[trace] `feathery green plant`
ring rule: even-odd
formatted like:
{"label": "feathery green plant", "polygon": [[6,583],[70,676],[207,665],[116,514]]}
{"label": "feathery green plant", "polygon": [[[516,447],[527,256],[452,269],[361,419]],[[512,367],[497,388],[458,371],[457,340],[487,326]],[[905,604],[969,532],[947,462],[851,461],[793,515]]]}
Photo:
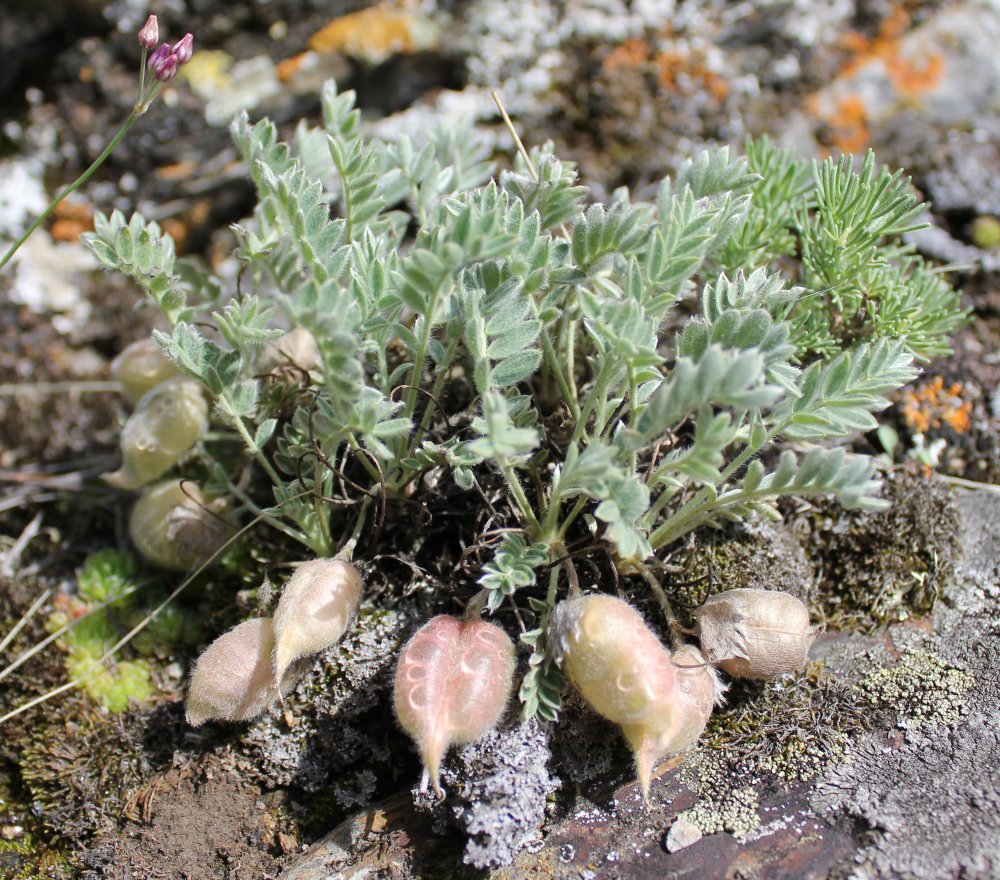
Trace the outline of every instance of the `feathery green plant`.
{"label": "feathery green plant", "polygon": [[[321,128],[300,125],[291,145],[280,142],[273,123],[237,118],[231,130],[257,190],[253,217],[236,230],[242,283],[237,293],[187,259],[175,259],[170,239],[139,215],[100,217],[87,243],[104,266],[126,273],[149,291],[171,326],[155,339],[172,360],[213,397],[217,420],[240,437],[261,475],[248,489],[240,464],[211,438],[199,446],[214,487],[321,556],[356,541],[378,500],[426,496],[448,474],[463,505],[489,504],[500,536],[482,567],[480,601],[493,611],[512,601],[532,628],[521,638],[533,651],[521,693],[527,715],[554,718],[561,680],[544,635],[564,570],[574,590],[573,554],[607,550],[621,574],[644,573],[657,553],[700,526],[776,513],[779,496],[832,495],[850,507],[881,508],[873,460],[844,450],[845,437],[873,429],[890,393],[917,375],[915,363],[946,351],[950,332],[965,319],[956,294],[900,237],[919,225],[920,208],[900,172],[879,171],[870,152],[856,172],[850,157],[809,164],[763,140],[748,143],[746,159],[718,148],[687,162],[649,204],[619,193],[611,206],[591,202],[573,167],[542,146],[493,178],[486,150],[471,130],[433,131],[422,144],[365,139],[353,95],[326,85]],[[298,393],[275,394],[256,366],[261,348],[289,327],[306,328],[317,341],[319,362],[301,366]]]}

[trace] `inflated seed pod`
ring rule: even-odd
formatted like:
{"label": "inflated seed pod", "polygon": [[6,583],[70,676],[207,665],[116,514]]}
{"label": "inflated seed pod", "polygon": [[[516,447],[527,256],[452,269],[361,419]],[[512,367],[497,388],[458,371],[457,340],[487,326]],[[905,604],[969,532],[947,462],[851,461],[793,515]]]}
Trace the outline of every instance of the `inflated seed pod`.
{"label": "inflated seed pod", "polygon": [[675,671],[676,689],[681,718],[681,722],[667,751],[672,753],[686,750],[695,744],[706,726],[714,707],[724,704],[723,696],[725,689],[715,669],[698,648],[692,645],[684,645],[673,652],[671,656]]}
{"label": "inflated seed pod", "polygon": [[186,718],[191,725],[198,726],[210,720],[243,721],[253,718],[265,711],[277,700],[278,692],[272,672],[271,660],[274,644],[274,633],[271,619],[255,618],[242,623],[218,637],[200,656],[191,677],[186,704]]}
{"label": "inflated seed pod", "polygon": [[550,619],[549,636],[569,680],[596,712],[621,727],[634,755],[643,798],[648,801],[648,791],[653,768],[659,759],[674,750],[673,741],[682,725],[682,715],[676,685],[675,669],[668,652],[637,611],[624,601],[608,595],[598,594],[567,600],[557,606]]}
{"label": "inflated seed pod", "polygon": [[358,571],[352,564],[340,559],[317,559],[299,565],[283,589],[274,617],[275,638],[274,667],[275,677],[278,681],[297,658],[323,650],[339,641],[356,614],[360,604],[362,584]]}
{"label": "inflated seed pod", "polygon": [[223,516],[224,506],[220,501],[207,499],[196,484],[179,480],[167,480],[145,489],[133,509],[129,521],[129,534],[138,551],[149,561],[167,568],[189,572],[199,567],[223,546],[233,533],[233,529]]}
{"label": "inflated seed pod", "polygon": [[122,430],[120,444],[123,456],[123,465],[119,470],[104,477],[106,481],[120,488],[138,488],[148,484],[169,470],[195,443],[206,429],[208,422],[208,405],[200,385],[192,379],[176,377],[157,386],[143,396]]}
{"label": "inflated seed pod", "polygon": [[710,661],[732,676],[759,679],[764,679],[787,672],[801,671],[805,666],[809,650],[817,632],[810,626],[808,609],[800,600],[786,592],[755,589],[733,589],[710,597],[696,612],[702,650]]}
{"label": "inflated seed pod", "polygon": [[160,384],[178,375],[180,370],[161,350],[150,337],[128,345],[111,363],[111,376],[121,384],[123,392],[130,402],[134,405],[148,392]]}
{"label": "inflated seed pod", "polygon": [[479,620],[466,620],[443,615],[433,618],[413,635],[400,654],[394,681],[394,707],[401,726],[416,743],[436,793],[442,794],[439,781],[440,762],[449,745],[470,743],[480,738],[496,724],[509,701],[514,665],[514,646],[504,631],[495,625]]}
{"label": "inflated seed pod", "polygon": [[318,369],[322,363],[320,350],[317,342],[312,333],[303,327],[298,326],[288,332],[262,346],[256,360],[256,369],[261,373],[291,369],[307,372]]}

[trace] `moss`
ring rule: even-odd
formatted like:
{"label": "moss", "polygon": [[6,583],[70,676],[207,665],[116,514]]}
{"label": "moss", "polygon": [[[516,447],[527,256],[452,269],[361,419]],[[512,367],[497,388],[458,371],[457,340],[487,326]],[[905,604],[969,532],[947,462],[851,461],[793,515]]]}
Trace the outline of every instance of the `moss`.
{"label": "moss", "polygon": [[680,571],[665,581],[664,586],[681,616],[692,620],[691,612],[710,596],[728,589],[749,588],[784,590],[804,600],[809,599],[814,581],[812,565],[794,535],[782,524],[764,520],[728,526],[724,529],[700,529],[684,552],[673,559]]}
{"label": "moss", "polygon": [[928,725],[937,726],[954,724],[963,716],[967,702],[967,695],[976,681],[970,673],[951,665],[936,655],[926,651],[915,650],[905,653],[894,666],[871,671],[853,689],[862,700],[874,709],[895,713],[899,726]]}
{"label": "moss", "polygon": [[817,569],[817,603],[829,626],[866,631],[929,613],[957,564],[959,517],[954,499],[948,488],[915,465],[891,472],[882,495],[893,504],[889,510],[878,514],[844,510],[831,501],[817,501],[812,512],[801,520],[805,549]]}

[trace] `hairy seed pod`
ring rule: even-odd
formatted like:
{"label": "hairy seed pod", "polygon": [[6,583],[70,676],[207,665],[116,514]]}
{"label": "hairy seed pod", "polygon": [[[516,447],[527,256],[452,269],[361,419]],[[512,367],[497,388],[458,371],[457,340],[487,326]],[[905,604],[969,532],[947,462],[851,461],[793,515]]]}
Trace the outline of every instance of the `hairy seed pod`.
{"label": "hairy seed pod", "polygon": [[672,743],[682,723],[676,687],[674,667],[667,651],[636,610],[621,599],[599,593],[561,602],[552,614],[549,636],[569,680],[596,712],[620,726],[634,754],[638,777],[644,800],[648,800],[649,785],[655,762],[673,750]]}
{"label": "hairy seed pod", "polygon": [[187,378],[176,377],[157,386],[143,396],[122,430],[120,443],[123,455],[123,465],[119,470],[104,477],[106,481],[120,488],[138,488],[151,482],[171,468],[197,441],[207,427],[208,419],[208,405],[199,383]]}
{"label": "hairy seed pod", "polygon": [[198,726],[210,720],[241,721],[253,718],[265,711],[276,701],[278,694],[272,673],[271,658],[274,645],[274,633],[271,619],[255,618],[242,623],[218,637],[200,656],[192,674],[186,702],[186,718],[191,725]]}
{"label": "hairy seed pod", "polygon": [[413,635],[400,654],[394,681],[394,706],[399,723],[418,746],[424,766],[432,781],[436,793],[442,794],[439,781],[440,762],[449,745],[470,743],[481,737],[497,723],[509,700],[514,666],[514,646],[504,631],[495,625],[479,620],[462,620],[451,616],[441,615],[433,618]]}
{"label": "hairy seed pod", "polygon": [[133,406],[147,393],[157,386],[180,374],[177,366],[165,355],[151,338],[145,338],[129,345],[111,362],[111,376],[121,384],[123,392]]}
{"label": "hairy seed pod", "polygon": [[311,332],[303,327],[298,326],[279,337],[266,343],[259,351],[256,361],[256,367],[259,373],[269,373],[277,371],[297,370],[307,372],[318,369],[322,363],[321,354],[317,341]]}
{"label": "hairy seed pod", "polygon": [[207,499],[196,484],[177,480],[167,480],[145,489],[132,511],[129,521],[129,533],[137,549],[147,560],[164,567],[187,572],[193,571],[215,554],[233,534],[233,527],[223,518],[224,502]]}
{"label": "hairy seed pod", "polygon": [[292,663],[300,657],[326,649],[340,640],[359,609],[362,587],[361,578],[356,568],[350,563],[340,559],[317,559],[299,565],[285,586],[274,616],[275,637],[274,668],[275,679],[280,680]]}
{"label": "hairy seed pod", "polygon": [[711,597],[696,611],[702,649],[710,661],[732,676],[759,679],[764,679],[787,672],[801,671],[805,666],[809,650],[817,632],[810,626],[808,610],[800,600],[786,592],[755,589],[733,589]]}
{"label": "hairy seed pod", "polygon": [[700,650],[692,645],[684,645],[672,653],[671,657],[675,671],[676,688],[682,722],[670,745],[669,752],[685,751],[696,743],[706,726],[714,707],[723,705],[725,688],[714,667],[710,665]]}

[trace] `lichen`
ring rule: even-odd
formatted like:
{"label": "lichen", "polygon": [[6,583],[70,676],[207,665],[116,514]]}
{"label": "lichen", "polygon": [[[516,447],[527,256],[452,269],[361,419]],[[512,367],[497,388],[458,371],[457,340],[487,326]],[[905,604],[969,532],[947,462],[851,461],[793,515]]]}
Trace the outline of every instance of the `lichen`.
{"label": "lichen", "polygon": [[480,869],[509,865],[521,849],[531,841],[540,838],[547,800],[558,784],[546,768],[550,757],[547,732],[534,721],[525,723],[509,723],[491,732],[476,743],[455,751],[442,770],[442,783],[449,796],[440,806],[432,794],[418,791],[416,797],[417,806],[433,811],[448,811],[452,820],[468,837],[464,854],[465,863]]}
{"label": "lichen", "polygon": [[899,726],[904,728],[916,725],[950,725],[959,721],[965,712],[966,696],[975,683],[974,676],[928,651],[916,650],[904,653],[897,663],[889,667],[874,670],[853,687],[859,698],[874,709],[890,711],[897,716]]}

